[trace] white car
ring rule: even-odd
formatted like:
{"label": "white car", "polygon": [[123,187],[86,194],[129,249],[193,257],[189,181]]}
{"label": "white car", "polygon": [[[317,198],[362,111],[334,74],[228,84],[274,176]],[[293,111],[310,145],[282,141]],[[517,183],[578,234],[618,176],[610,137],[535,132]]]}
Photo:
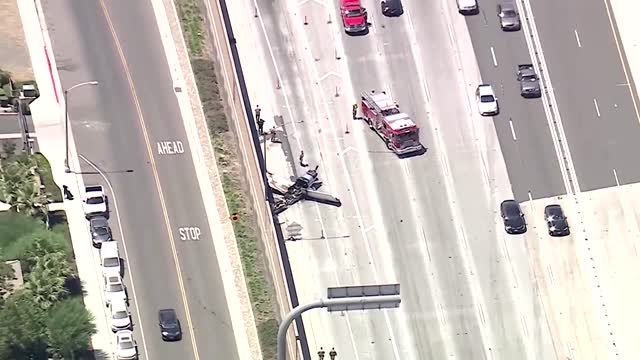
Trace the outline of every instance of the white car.
{"label": "white car", "polygon": [[116,333],[116,356],[118,360],[130,360],[138,358],[137,347],[135,340],[133,338],[133,334],[131,330],[121,330]]}
{"label": "white car", "polygon": [[89,186],[85,186],[85,196],[83,200],[83,206],[86,218],[90,218],[99,215],[104,215],[108,212],[107,205],[107,198],[105,194],[104,189],[101,185],[91,185]]}
{"label": "white car", "polygon": [[119,302],[123,302],[128,305],[127,291],[125,286],[122,281],[122,277],[115,275],[105,277],[105,290],[106,306],[109,306],[113,303]]}
{"label": "white car", "polygon": [[132,324],[130,314],[128,310],[127,304],[123,301],[116,301],[112,302],[110,307],[111,327],[112,331],[115,332],[122,330],[132,330]]}
{"label": "white car", "polygon": [[476,99],[478,106],[479,113],[483,116],[493,116],[499,114],[499,109],[498,100],[496,97],[491,85],[482,84],[477,87],[476,93]]}
{"label": "white car", "polygon": [[457,6],[460,14],[467,15],[477,14],[479,11],[477,0],[456,0]]}
{"label": "white car", "polygon": [[102,244],[100,251],[100,256],[102,268],[103,275],[104,277],[115,276],[121,276],[121,265],[118,248],[118,245],[116,241],[110,241]]}

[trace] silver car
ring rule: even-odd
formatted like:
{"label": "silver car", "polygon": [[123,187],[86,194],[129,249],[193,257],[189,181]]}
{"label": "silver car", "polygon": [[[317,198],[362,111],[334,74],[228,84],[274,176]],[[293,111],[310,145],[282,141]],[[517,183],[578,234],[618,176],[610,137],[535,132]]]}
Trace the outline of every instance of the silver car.
{"label": "silver car", "polygon": [[518,12],[514,3],[512,2],[503,2],[497,6],[497,10],[501,28],[504,31],[517,31],[521,29],[521,24]]}

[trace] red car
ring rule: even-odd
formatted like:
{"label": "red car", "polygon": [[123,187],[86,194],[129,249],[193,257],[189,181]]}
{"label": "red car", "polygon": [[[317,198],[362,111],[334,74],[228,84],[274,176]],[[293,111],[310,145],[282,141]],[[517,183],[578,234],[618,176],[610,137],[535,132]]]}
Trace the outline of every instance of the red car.
{"label": "red car", "polygon": [[353,33],[362,33],[368,31],[367,16],[367,10],[361,6],[360,0],[341,0],[341,5],[340,7],[343,25],[346,33],[352,34]]}

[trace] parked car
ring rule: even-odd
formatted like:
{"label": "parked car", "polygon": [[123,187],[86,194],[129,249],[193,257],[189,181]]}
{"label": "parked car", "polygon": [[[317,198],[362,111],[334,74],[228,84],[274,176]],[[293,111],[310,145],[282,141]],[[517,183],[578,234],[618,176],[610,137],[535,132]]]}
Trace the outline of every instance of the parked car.
{"label": "parked car", "polygon": [[100,250],[100,256],[103,275],[106,277],[113,275],[120,276],[122,275],[121,263],[118,248],[117,242],[113,241],[102,243]]}
{"label": "parked car", "polygon": [[347,34],[351,34],[366,33],[368,30],[368,17],[366,9],[361,6],[360,0],[341,0],[340,5],[340,10],[344,29]]}
{"label": "parked car", "polygon": [[116,355],[118,360],[133,360],[138,358],[137,345],[133,337],[133,332],[130,330],[121,330],[116,333]]}
{"label": "parked car", "polygon": [[505,231],[509,234],[522,234],[526,232],[527,228],[524,214],[522,212],[519,204],[514,200],[506,200],[501,203],[500,208],[501,216],[503,220]]}
{"label": "parked car", "polygon": [[161,309],[158,313],[159,321],[159,325],[161,333],[162,339],[166,341],[171,340],[181,340],[182,336],[181,325],[176,313],[174,309]]}
{"label": "parked car", "polygon": [[116,332],[122,330],[131,330],[132,326],[131,317],[129,312],[128,307],[125,301],[115,301],[111,303],[110,310],[111,326],[112,332]]}
{"label": "parked car", "polygon": [[457,5],[459,13],[465,15],[474,15],[479,13],[479,9],[478,5],[477,0],[456,0]]}
{"label": "parked car", "polygon": [[549,235],[554,236],[566,236],[570,234],[570,230],[567,219],[560,205],[554,204],[546,206],[544,210],[545,218],[548,228]]}
{"label": "parked car", "polygon": [[105,296],[106,306],[118,302],[123,302],[128,305],[128,301],[127,290],[123,282],[121,277],[117,275],[113,275],[111,276],[105,277]]}
{"label": "parked car", "polygon": [[401,15],[404,13],[403,6],[401,0],[382,0],[381,3],[381,10],[383,15],[391,17],[396,17]]}
{"label": "parked car", "polygon": [[102,216],[96,216],[89,220],[93,246],[97,248],[101,248],[103,242],[112,241],[112,233],[106,217]]}

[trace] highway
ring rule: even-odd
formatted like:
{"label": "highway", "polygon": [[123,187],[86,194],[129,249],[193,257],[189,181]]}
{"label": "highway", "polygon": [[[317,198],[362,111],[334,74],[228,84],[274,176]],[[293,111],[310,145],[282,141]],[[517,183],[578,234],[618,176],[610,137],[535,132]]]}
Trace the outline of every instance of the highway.
{"label": "highway", "polygon": [[[478,116],[472,95],[480,79],[463,18],[455,13],[454,3],[405,1],[406,14],[398,19],[382,19],[377,1],[365,1],[373,26],[367,36],[349,37],[342,32],[337,2],[327,9],[317,1],[259,4],[259,20],[247,19],[245,10],[254,6],[248,1],[230,8],[234,28],[251,29],[236,35],[247,78],[253,103],[269,103],[274,114],[283,116],[288,140],[283,147],[283,154],[269,153],[269,157],[289,160],[279,165],[272,159],[268,168],[284,176],[293,169],[300,174],[296,155],[304,149],[306,163],[317,165],[325,184],[323,189],[343,199],[343,208],[337,209],[306,202],[286,211],[281,220],[286,223],[296,222],[302,225],[305,239],[288,245],[301,303],[319,298],[328,286],[400,282],[403,301],[398,311],[328,315],[321,311],[304,316],[312,353],[320,347],[336,347],[341,357],[357,359],[477,358],[482,355],[499,359],[523,358],[532,359],[552,358],[553,348],[541,305],[536,296],[522,237],[505,236],[497,212],[499,202],[512,196],[507,170],[491,119]],[[387,151],[381,140],[360,122],[351,120],[350,108],[361,91],[388,90],[422,128],[421,138],[428,150],[426,155],[402,160]],[[554,174],[554,164],[538,163],[538,168],[526,168],[526,153],[512,161],[520,161],[519,176],[534,179],[518,188],[520,200],[528,199],[529,190],[537,196],[549,196],[563,192],[560,173],[547,180],[545,173]],[[280,89],[271,98],[265,93],[268,88]],[[269,73],[272,88],[266,85],[263,72]],[[531,143],[546,141],[542,132]]]}
{"label": "highway", "polygon": [[[640,178],[640,171],[631,158],[640,150],[640,131],[639,120],[608,17],[604,2],[599,0],[566,2],[542,1],[531,2],[540,39],[549,70],[561,117],[580,187],[584,191],[637,182]],[[519,189],[525,186],[539,191],[532,191],[533,198],[542,198],[563,193],[562,184],[548,126],[540,101],[520,98],[515,73],[518,63],[531,62],[522,31],[509,33],[501,32],[495,10],[497,0],[482,3],[481,15],[467,17],[467,22],[484,80],[505,91],[499,95],[503,111],[496,119],[496,126],[514,188],[519,200],[524,200]],[[517,140],[515,142],[508,127],[509,118],[513,120]],[[490,50],[493,46],[498,66],[494,65]]]}
{"label": "highway", "polygon": [[[144,359],[208,359],[214,355],[227,359],[238,359],[229,312],[212,241],[212,237],[178,105],[153,10],[149,1],[136,1],[123,6],[114,2],[52,0],[44,2],[44,9],[64,89],[88,80],[99,80],[98,87],[84,87],[69,93],[69,113],[79,155],[87,159],[81,169],[86,184],[100,183],[110,187],[110,222],[126,265],[125,276],[134,317],[134,330],[140,353]],[[157,311],[162,308],[175,308],[181,320],[184,336],[181,342],[162,342],[158,328]]]}

